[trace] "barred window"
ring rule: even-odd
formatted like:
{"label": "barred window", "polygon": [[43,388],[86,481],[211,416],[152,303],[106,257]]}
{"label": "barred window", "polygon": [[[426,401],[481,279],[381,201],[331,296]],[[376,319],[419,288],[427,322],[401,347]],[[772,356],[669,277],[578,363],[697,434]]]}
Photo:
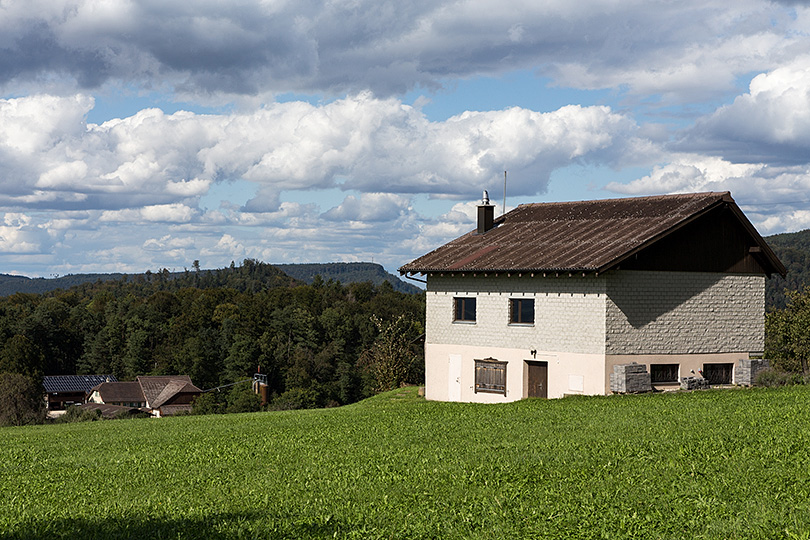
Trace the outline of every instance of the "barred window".
{"label": "barred window", "polygon": [[656,383],[662,384],[663,383],[677,383],[679,380],[679,364],[650,364],[650,371],[651,383],[655,384]]}
{"label": "barred window", "polygon": [[510,299],[510,324],[534,324],[535,314],[535,304],[534,299]]}
{"label": "barred window", "polygon": [[476,299],[473,297],[456,297],[454,300],[454,321],[471,322],[476,322]]}
{"label": "barred window", "polygon": [[732,383],[734,363],[720,363],[718,364],[704,364],[702,372],[703,376],[708,380],[710,384],[715,385],[730,384]]}
{"label": "barred window", "polygon": [[475,393],[481,392],[496,393],[506,395],[506,372],[507,362],[499,361],[491,358],[480,360],[475,360]]}

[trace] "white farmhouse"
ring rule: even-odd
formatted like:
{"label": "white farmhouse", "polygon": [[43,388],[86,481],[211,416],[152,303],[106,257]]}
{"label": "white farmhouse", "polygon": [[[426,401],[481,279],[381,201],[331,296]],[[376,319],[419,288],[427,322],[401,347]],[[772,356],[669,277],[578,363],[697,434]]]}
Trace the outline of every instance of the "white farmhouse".
{"label": "white farmhouse", "polygon": [[613,366],[635,362],[647,366],[654,386],[678,385],[680,378],[701,373],[714,384],[734,383],[737,362],[764,350],[764,292],[766,275],[786,273],[784,267],[727,192],[523,205],[495,219],[494,209],[486,198],[478,209],[478,228],[399,268],[401,274],[426,276],[426,398],[434,400],[481,402],[505,402],[533,396],[554,398],[572,394],[607,395]]}

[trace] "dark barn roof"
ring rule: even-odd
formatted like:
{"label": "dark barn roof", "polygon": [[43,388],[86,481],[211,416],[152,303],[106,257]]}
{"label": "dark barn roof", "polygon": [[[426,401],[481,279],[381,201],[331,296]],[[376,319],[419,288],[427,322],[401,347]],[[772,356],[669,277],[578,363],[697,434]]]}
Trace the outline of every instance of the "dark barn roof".
{"label": "dark barn roof", "polygon": [[111,375],[60,375],[56,376],[43,376],[43,385],[47,393],[87,392],[96,386],[104,382],[117,382],[116,376]]}
{"label": "dark barn roof", "polygon": [[[660,245],[667,245],[670,259],[684,258],[700,247],[699,258],[713,258],[719,244],[728,244],[732,238],[736,252],[725,254],[725,260],[711,263],[724,269],[784,274],[784,267],[736,204],[729,192],[703,193],[571,202],[524,204],[494,220],[494,227],[482,234],[472,231],[401,267],[399,273],[526,272],[601,272],[618,267],[623,263],[639,268],[639,253],[661,265]],[[713,234],[717,237],[698,241],[692,239]]]}

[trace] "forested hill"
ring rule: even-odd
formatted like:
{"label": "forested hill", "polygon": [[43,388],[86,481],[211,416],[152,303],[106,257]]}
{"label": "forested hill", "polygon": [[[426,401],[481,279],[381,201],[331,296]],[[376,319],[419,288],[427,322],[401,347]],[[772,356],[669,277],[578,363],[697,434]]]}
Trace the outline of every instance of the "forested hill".
{"label": "forested hill", "polygon": [[76,286],[96,285],[107,282],[117,282],[112,288],[125,284],[150,285],[147,289],[170,290],[186,287],[230,287],[242,292],[249,291],[254,292],[268,287],[294,284],[298,280],[311,285],[316,275],[320,275],[325,282],[331,279],[344,284],[370,282],[377,287],[387,281],[396,291],[411,294],[421,294],[421,289],[403,281],[386,271],[381,265],[373,263],[342,263],[269,265],[258,261],[247,260],[238,268],[233,262],[229,268],[210,270],[185,270],[181,272],[171,272],[166,269],[155,272],[148,271],[143,274],[74,274],[52,278],[31,278],[23,276],[0,274],[0,297],[9,296],[16,293],[33,294],[43,294],[57,290],[66,290]]}
{"label": "forested hill", "polygon": [[148,271],[142,274],[78,274],[49,279],[4,275],[0,275],[0,296],[10,296],[17,293],[28,294],[48,294],[57,291],[72,291],[90,294],[103,290],[134,295],[138,297],[146,296],[158,291],[176,291],[188,287],[203,288],[230,288],[240,292],[256,292],[276,287],[299,285],[303,283],[289,276],[274,266],[253,260],[247,259],[238,267],[233,262],[229,268],[210,270],[188,270],[172,273],[167,268],[156,272]]}
{"label": "forested hill", "polygon": [[810,229],[793,233],[786,233],[769,236],[764,238],[785,266],[787,270],[786,278],[776,275],[766,280],[766,308],[771,309],[780,309],[785,307],[786,301],[784,291],[801,289],[806,285],[810,285]]}
{"label": "forested hill", "polygon": [[[371,394],[377,387],[398,386],[401,381],[420,382],[423,377],[420,336],[424,331],[424,296],[396,292],[387,281],[377,287],[367,282],[344,285],[334,280],[317,280],[309,286],[271,265],[247,259],[240,265],[213,271],[193,269],[176,275],[166,271],[129,276],[118,280],[97,281],[43,294],[14,294],[0,298],[0,373],[16,373],[39,381],[43,375],[76,374],[113,374],[120,380],[130,380],[139,375],[188,374],[197,386],[207,389],[248,379],[259,369],[266,374],[273,408],[304,408],[346,404]],[[376,369],[379,362],[391,363],[391,357],[398,362],[396,372]],[[392,384],[389,371],[397,376]]]}
{"label": "forested hill", "polygon": [[361,262],[351,262],[353,263],[293,264],[280,264],[274,265],[287,274],[310,285],[318,274],[325,281],[331,279],[345,284],[352,283],[360,283],[369,281],[376,286],[388,281],[396,291],[412,294],[419,294],[422,290],[409,283],[403,281],[394,275],[388,273],[380,264]]}
{"label": "forested hill", "polygon": [[0,274],[0,297],[7,296],[17,293],[36,294],[42,294],[59,289],[65,289],[78,285],[103,281],[111,281],[120,280],[126,276],[123,274],[112,273],[114,274],[82,274],[70,275],[52,278],[32,278],[16,275]]}

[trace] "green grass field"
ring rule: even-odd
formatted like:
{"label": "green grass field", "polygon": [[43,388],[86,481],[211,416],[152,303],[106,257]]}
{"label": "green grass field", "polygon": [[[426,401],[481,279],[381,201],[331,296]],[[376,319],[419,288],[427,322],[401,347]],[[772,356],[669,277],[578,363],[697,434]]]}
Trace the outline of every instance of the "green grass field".
{"label": "green grass field", "polygon": [[414,388],[391,392],[361,403],[337,409],[217,416],[115,421],[0,429],[0,537],[5,538],[620,538],[810,538],[810,386],[780,389],[724,390],[658,395],[530,400],[504,405],[429,403],[416,397]]}

